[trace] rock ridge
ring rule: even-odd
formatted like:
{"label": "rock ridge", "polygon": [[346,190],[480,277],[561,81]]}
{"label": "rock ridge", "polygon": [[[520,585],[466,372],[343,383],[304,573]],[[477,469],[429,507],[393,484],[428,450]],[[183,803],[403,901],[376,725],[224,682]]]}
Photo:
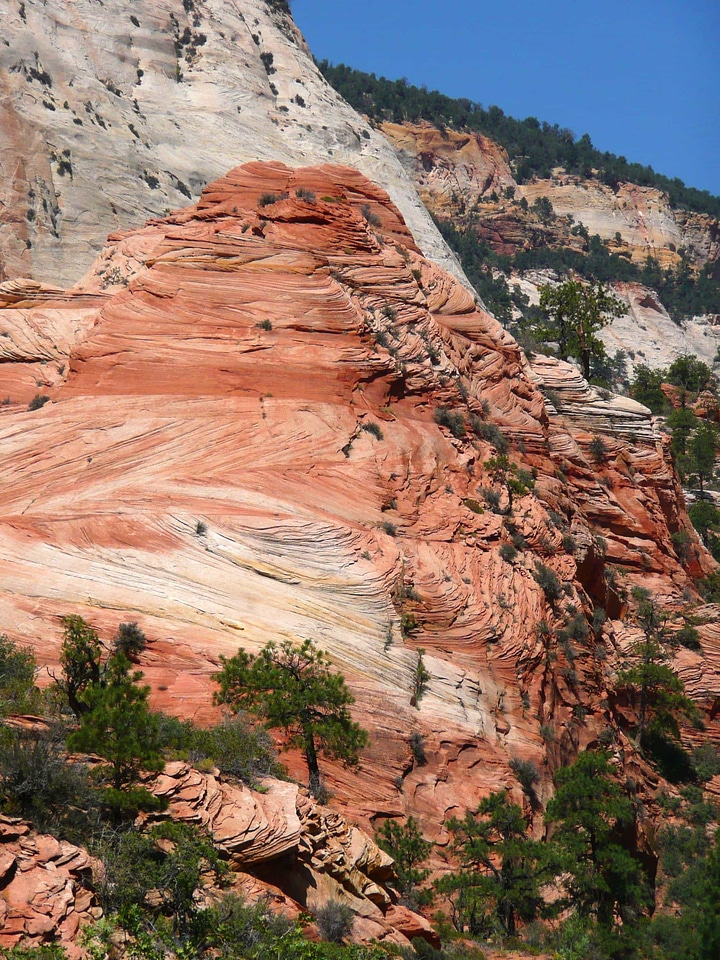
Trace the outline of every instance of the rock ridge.
{"label": "rock ridge", "polygon": [[240,162],[277,159],[296,165],[332,161],[354,165],[389,191],[426,254],[462,278],[462,270],[441,238],[391,148],[322,78],[293,19],[263,0],[196,0],[190,5],[170,0],[76,0],[71,5],[59,0],[26,5],[0,0],[0,15],[8,41],[0,50],[0,280],[25,276],[66,286],[77,281],[99,252],[102,239],[113,230],[141,226],[146,219],[187,203],[207,184]]}

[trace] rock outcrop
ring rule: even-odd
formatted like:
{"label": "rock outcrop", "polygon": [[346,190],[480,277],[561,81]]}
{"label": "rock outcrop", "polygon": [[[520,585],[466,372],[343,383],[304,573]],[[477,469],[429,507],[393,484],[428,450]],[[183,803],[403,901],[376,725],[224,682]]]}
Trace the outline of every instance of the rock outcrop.
{"label": "rock outcrop", "polygon": [[666,194],[655,188],[620,182],[615,190],[596,180],[562,175],[550,180],[537,180],[518,189],[531,205],[540,197],[547,197],[558,217],[570,216],[584,225],[590,234],[598,234],[604,241],[613,240],[618,233],[623,241],[617,246],[637,262],[643,263],[649,255],[658,259],[662,266],[677,265],[680,260],[679,250],[685,249],[691,261],[700,264],[717,261],[720,256],[720,225],[711,215],[672,209]]}
{"label": "rock outcrop", "polygon": [[338,900],[348,905],[355,915],[354,936],[357,941],[386,941],[407,945],[412,936],[421,936],[436,944],[438,938],[425,919],[396,903],[398,897],[385,886],[392,873],[392,859],[373,842],[370,837],[335,812],[316,803],[295,784],[265,778],[261,794],[242,785],[199,772],[182,763],[168,764],[163,774],[148,786],[170,802],[165,817],[202,826],[227,860],[235,876],[235,884],[253,899],[270,890],[279,908],[294,918],[303,910],[317,910],[329,900]]}
{"label": "rock outcrop", "polygon": [[[670,207],[669,197],[660,190],[631,183],[618,183],[615,190],[596,179],[568,175],[558,168],[550,179],[538,179],[518,185],[505,150],[485,135],[440,129],[429,123],[384,123],[381,128],[396,150],[406,170],[411,175],[426,206],[439,217],[471,215],[472,228],[499,253],[511,254],[535,246],[541,241],[581,249],[581,243],[571,230],[574,222],[611,244],[611,250],[641,264],[651,255],[664,267],[678,265],[683,249],[691,263],[702,265],[720,260],[720,224],[712,216]],[[549,200],[556,219],[536,217],[532,209],[538,199]]]}
{"label": "rock outcrop", "polygon": [[[80,613],[109,638],[119,621],[138,621],[151,641],[140,660],[157,706],[202,721],[213,717],[211,673],[241,645],[255,651],[270,639],[312,638],[345,675],[372,741],[358,774],[328,763],[325,776],[336,806],[367,828],[377,816],[417,815],[428,838],[444,843],[444,817],[474,806],[481,795],[504,784],[522,796],[507,762],[516,755],[536,761],[547,793],[554,764],[616,723],[608,696],[613,674],[613,626],[584,632],[574,648],[558,638],[569,619],[603,605],[611,618],[622,616],[628,586],[640,582],[674,605],[711,561],[693,538],[676,480],[648,412],[635,405],[608,403],[555,363],[530,368],[514,341],[460,284],[421,256],[395,205],[352,168],[299,168],[257,163],[238,168],[206,189],[198,205],[114,238],[85,279],[64,295],[27,292],[0,310],[6,361],[0,367],[12,403],[0,408],[0,539],[5,564],[0,623],[12,638],[33,644],[42,665],[57,664],[62,614]],[[49,403],[28,412],[40,368]],[[677,549],[672,534],[688,534],[691,551]],[[302,762],[290,753],[290,771],[303,778]]]}
{"label": "rock outcrop", "polygon": [[503,193],[509,187],[514,189],[517,185],[506,152],[496,143],[483,135],[466,132],[462,133],[446,128],[442,131],[428,123],[416,124],[408,123],[400,124],[385,122],[380,129],[394,147],[403,165],[416,184],[421,198],[427,207],[438,215],[455,213],[463,206],[471,206],[484,196]]}
{"label": "rock outcrop", "polygon": [[[427,208],[438,218],[468,230],[497,254],[509,256],[546,247],[569,250],[579,255],[588,250],[587,234],[598,235],[610,253],[642,266],[650,255],[664,268],[678,268],[684,258],[696,269],[720,260],[720,223],[709,215],[672,208],[667,195],[656,189],[620,182],[614,190],[591,176],[585,179],[555,169],[552,178],[518,184],[506,153],[497,143],[479,134],[440,129],[428,123],[384,123],[380,128],[393,145]],[[611,354],[620,349],[629,355],[629,374],[639,362],[655,368],[667,366],[683,353],[696,354],[713,366],[720,343],[720,330],[711,315],[673,321],[657,293],[638,283],[614,282],[614,292],[628,303],[628,315],[614,320],[601,336]],[[553,282],[551,270],[511,272],[507,278],[510,287],[518,286],[534,305],[538,303],[537,283]]]}
{"label": "rock outcrop", "polygon": [[76,960],[83,954],[74,941],[81,926],[102,916],[92,887],[103,875],[102,864],[74,845],[50,836],[32,832],[30,826],[20,820],[0,815],[0,950],[11,947],[21,942],[28,947],[39,946],[49,940],[63,944],[70,960]]}
{"label": "rock outcrop", "polygon": [[[611,319],[610,323],[597,333],[610,357],[618,351],[624,351],[628,378],[632,378],[638,365],[646,365],[653,369],[666,368],[679,357],[687,354],[694,355],[712,368],[716,365],[720,340],[720,326],[709,323],[706,317],[687,319],[680,325],[671,318],[656,291],[638,283],[616,282],[610,284],[611,292],[627,305],[627,312],[624,316]],[[521,275],[513,274],[509,280],[510,285],[518,287],[531,304],[538,305],[540,297],[540,287],[546,284],[553,285],[559,282],[557,276],[550,270],[532,270]]]}
{"label": "rock outcrop", "polygon": [[461,277],[459,267],[440,237],[386,140],[367,125],[329,86],[318,71],[300,33],[281,5],[263,0],[190,0],[181,4],[174,0],[77,0],[71,4],[56,0],[39,4],[0,0],[4,42],[0,47],[0,280],[25,276],[62,285],[74,283],[86,271],[110,231],[130,228],[196,198],[203,186],[237,164],[258,159],[304,164],[331,161],[354,165],[390,192],[425,253]]}
{"label": "rock outcrop", "polygon": [[[266,778],[260,792],[212,774],[205,774],[176,761],[155,779],[147,778],[147,787],[169,802],[166,812],[146,817],[148,826],[164,818],[199,826],[206,831],[230,869],[229,882],[250,903],[263,898],[294,921],[304,912],[317,910],[330,900],[340,900],[353,910],[355,942],[385,941],[408,947],[410,938],[418,935],[439,946],[439,937],[424,918],[397,903],[397,895],[385,885],[392,874],[392,860],[363,832],[332,810],[318,805],[294,784]],[[33,831],[30,824],[0,814],[0,948],[21,944],[26,948],[53,941],[65,947],[71,960],[84,956],[78,937],[83,927],[104,915],[95,893],[105,874],[103,865],[77,846]],[[208,899],[221,892],[209,890]]]}

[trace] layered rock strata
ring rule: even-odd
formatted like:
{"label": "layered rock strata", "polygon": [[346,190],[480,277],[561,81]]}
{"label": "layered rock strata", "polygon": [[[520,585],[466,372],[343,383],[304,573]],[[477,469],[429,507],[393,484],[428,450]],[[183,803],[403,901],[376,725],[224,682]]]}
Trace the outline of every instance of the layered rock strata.
{"label": "layered rock strata", "polygon": [[168,764],[160,778],[148,784],[154,792],[170,802],[165,817],[198,825],[207,831],[233,870],[236,886],[253,899],[270,891],[279,909],[295,918],[304,910],[317,910],[329,900],[338,900],[348,905],[355,915],[354,938],[360,942],[387,941],[408,946],[410,936],[421,936],[437,944],[438,938],[425,919],[397,904],[397,897],[385,885],[392,875],[392,860],[363,832],[336,813],[317,804],[295,784],[265,778],[262,794],[239,784],[200,773],[182,763]]}
{"label": "layered rock strata", "polygon": [[[204,722],[214,716],[212,673],[240,645],[254,652],[269,640],[310,639],[327,652],[357,698],[356,715],[372,738],[358,773],[325,763],[325,776],[336,806],[368,829],[379,817],[417,815],[428,838],[446,844],[445,817],[475,807],[481,795],[503,786],[524,799],[508,765],[512,758],[532,759],[542,773],[539,797],[549,795],[553,768],[608,727],[615,732],[619,760],[633,752],[609,695],[622,649],[612,620],[622,617],[633,582],[652,588],[663,603],[679,608],[693,590],[691,578],[713,566],[691,532],[675,476],[644,408],[598,398],[567,368],[548,362],[531,370],[515,342],[458,282],[421,256],[401,216],[386,194],[349,167],[297,168],[257,163],[238,168],[206,189],[198,205],[114,238],[82,282],[63,294],[16,288],[0,311],[4,356],[0,392],[12,401],[0,409],[0,539],[4,560],[0,623],[14,639],[34,645],[42,665],[57,665],[63,614],[81,613],[108,639],[120,621],[137,621],[151,640],[140,661],[158,707]],[[32,412],[25,408],[37,390],[38,370],[49,402]],[[604,607],[611,622],[588,629],[594,605]],[[577,615],[586,624],[569,644],[562,633]],[[677,553],[672,534],[688,533],[692,549]],[[303,779],[302,759],[288,754],[289,770]]]}
{"label": "layered rock strata", "polygon": [[50,836],[32,832],[30,826],[18,819],[0,815],[0,950],[22,943],[25,947],[38,947],[49,940],[62,943],[70,960],[77,960],[83,954],[75,942],[78,929],[103,915],[92,888],[103,876],[102,864],[74,845]]}
{"label": "layered rock strata", "polygon": [[[427,207],[438,216],[469,217],[473,229],[499,253],[510,254],[546,243],[582,249],[582,240],[570,230],[573,223],[581,223],[586,230],[608,242],[612,251],[642,264],[650,254],[664,267],[678,265],[682,250],[696,266],[720,259],[720,224],[712,216],[670,207],[668,196],[658,189],[620,182],[614,189],[595,179],[568,175],[558,168],[551,179],[536,179],[526,184],[518,184],[506,151],[485,135],[438,128],[428,123],[383,123],[380,129],[394,146]],[[541,218],[531,209],[539,199],[550,201],[555,218]]]}

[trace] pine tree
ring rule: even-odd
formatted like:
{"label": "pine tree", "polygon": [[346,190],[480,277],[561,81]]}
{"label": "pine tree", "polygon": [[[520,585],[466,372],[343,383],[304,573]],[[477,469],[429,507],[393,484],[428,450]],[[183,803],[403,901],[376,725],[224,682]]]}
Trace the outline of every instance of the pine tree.
{"label": "pine tree", "polygon": [[483,800],[476,814],[469,813],[461,820],[454,818],[445,824],[455,837],[453,845],[462,865],[461,870],[447,875],[436,882],[436,889],[449,900],[454,923],[458,930],[476,934],[488,934],[497,920],[509,937],[516,934],[518,920],[529,921],[535,917],[542,903],[540,888],[550,875],[545,846],[527,837],[527,824],[519,806],[508,801],[506,791],[498,791]]}
{"label": "pine tree", "polygon": [[108,660],[103,684],[95,684],[85,692],[86,708],[82,715],[79,728],[68,737],[68,746],[74,750],[97,754],[107,761],[110,768],[112,789],[119,791],[136,784],[140,770],[151,771],[162,769],[162,764],[156,716],[150,712],[148,702],[150,686],[138,686],[143,674],[138,671],[130,672],[131,662],[121,653]]}
{"label": "pine tree", "polygon": [[353,721],[348,708],[355,702],[341,674],[331,672],[325,655],[306,639],[299,647],[286,640],[280,647],[271,641],[256,657],[241,649],[231,659],[221,658],[223,666],[215,678],[221,684],[215,702],[230,705],[234,711],[244,710],[264,719],[268,727],[281,729],[290,735],[290,744],[301,747],[307,764],[310,790],[317,795],[320,789],[319,751],[350,766],[357,765],[360,751],[368,742],[367,732]]}
{"label": "pine tree", "polygon": [[556,775],[556,793],[547,806],[545,820],[550,825],[552,843],[558,851],[567,906],[575,908],[582,917],[596,919],[600,925],[611,927],[617,914],[626,922],[635,918],[645,899],[645,892],[640,864],[620,842],[624,829],[632,826],[635,814],[632,804],[613,777],[614,772],[607,753],[584,751],[573,764],[558,771]]}
{"label": "pine tree", "polygon": [[637,744],[642,747],[645,736],[650,728],[655,734],[679,736],[677,716],[684,713],[690,720],[696,716],[697,709],[690,699],[685,696],[683,683],[670,664],[671,654],[667,648],[673,643],[673,634],[668,629],[669,615],[657,605],[648,591],[637,587],[633,592],[638,604],[635,617],[643,632],[642,638],[633,644],[629,652],[630,666],[618,672],[617,687],[634,692],[638,698],[638,714],[636,732]]}
{"label": "pine tree", "polygon": [[544,340],[557,339],[560,358],[567,359],[569,354],[579,358],[585,378],[589,380],[591,359],[605,355],[604,345],[595,334],[613,318],[624,315],[627,311],[627,306],[597,282],[584,284],[577,280],[568,280],[556,287],[547,285],[540,288],[540,307],[550,319],[552,325],[541,332]]}

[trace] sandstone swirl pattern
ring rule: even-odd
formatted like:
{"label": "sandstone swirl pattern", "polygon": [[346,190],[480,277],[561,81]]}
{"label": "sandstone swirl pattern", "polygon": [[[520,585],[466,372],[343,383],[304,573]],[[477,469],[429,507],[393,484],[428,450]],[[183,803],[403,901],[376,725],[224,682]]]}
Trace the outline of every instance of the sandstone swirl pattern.
{"label": "sandstone swirl pattern", "polygon": [[[621,615],[624,601],[611,567],[673,602],[690,583],[670,535],[689,526],[679,490],[647,411],[635,403],[607,403],[562,365],[547,361],[531,370],[516,344],[459,283],[423,258],[389,197],[350,167],[293,168],[252,162],[209,185],[198,205],[113,238],[85,279],[66,293],[17,282],[0,288],[0,395],[13,401],[0,409],[0,545],[3,561],[0,625],[15,639],[33,644],[43,665],[57,663],[63,614],[81,613],[109,637],[119,621],[137,620],[152,641],[141,661],[158,706],[201,720],[211,717],[212,671],[241,644],[254,651],[269,640],[310,638],[329,653],[357,697],[357,712],[373,739],[359,774],[328,766],[328,784],[338,803],[366,826],[374,815],[413,811],[442,843],[442,818],[476,803],[480,792],[515,783],[506,766],[513,755],[534,759],[544,772],[544,791],[554,764],[611,722],[609,695],[617,639],[613,622],[586,643],[571,672],[557,641],[537,631],[539,620],[557,628],[571,613],[604,603],[612,618]],[[511,461],[537,475],[534,491],[515,498],[511,529],[506,521],[507,491],[488,467],[495,427],[511,442]],[[555,571],[566,590],[553,608],[534,578],[538,561]],[[444,407],[464,417],[464,438],[434,422]],[[429,763],[422,766],[409,746],[413,732],[424,738]],[[590,454],[593,435],[602,433],[607,455],[599,465]],[[39,390],[52,398],[41,410],[26,411],[27,401]],[[425,692],[415,684],[420,651],[430,678]],[[717,686],[714,669],[703,673],[702,698]],[[513,535],[521,550],[510,560],[500,554]],[[698,547],[689,562],[697,574],[708,560]],[[290,757],[291,770],[302,778],[302,762]],[[493,490],[499,507],[490,510],[486,490]],[[555,730],[552,743],[541,738],[542,727]]]}

